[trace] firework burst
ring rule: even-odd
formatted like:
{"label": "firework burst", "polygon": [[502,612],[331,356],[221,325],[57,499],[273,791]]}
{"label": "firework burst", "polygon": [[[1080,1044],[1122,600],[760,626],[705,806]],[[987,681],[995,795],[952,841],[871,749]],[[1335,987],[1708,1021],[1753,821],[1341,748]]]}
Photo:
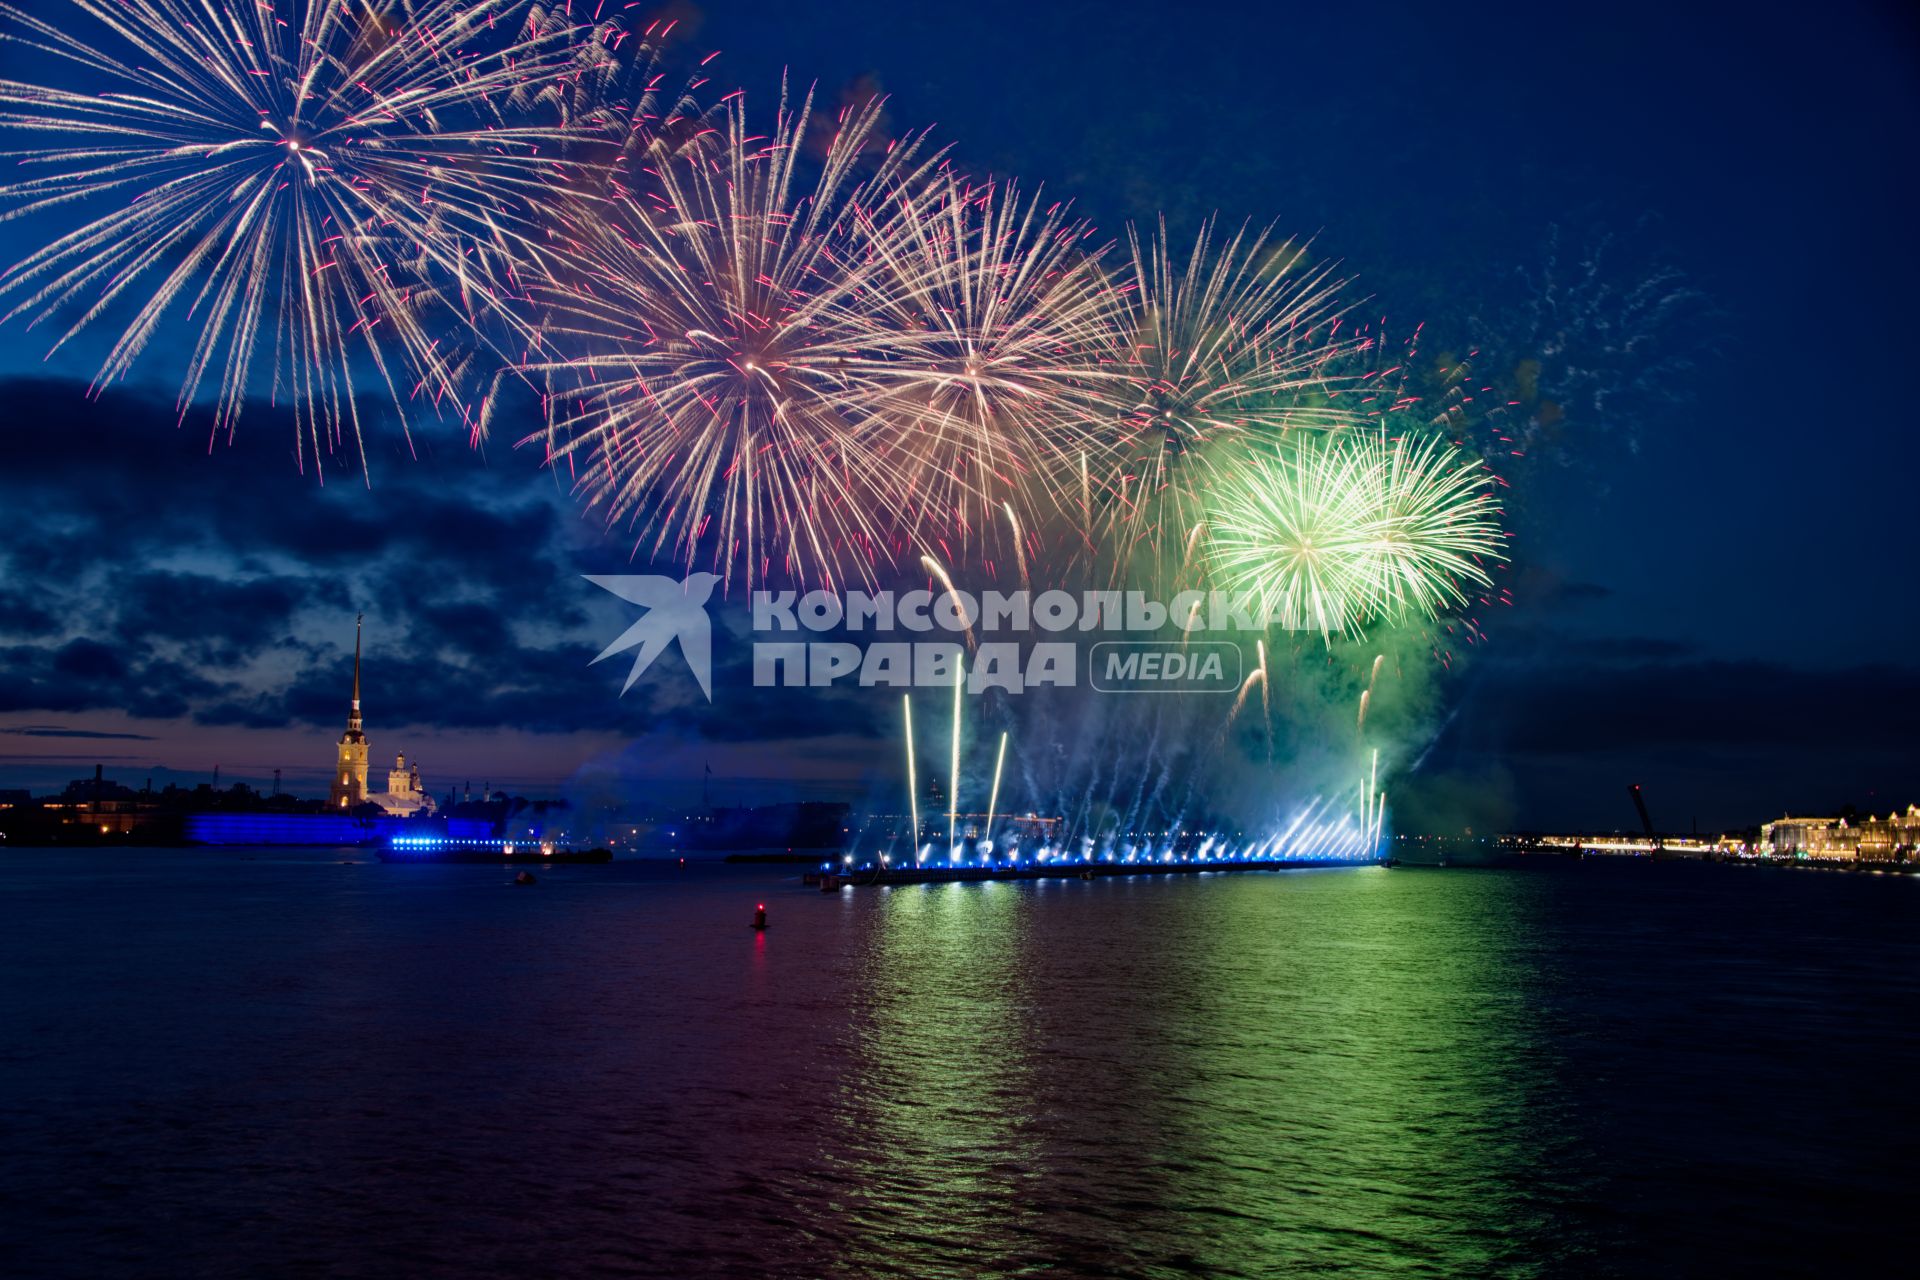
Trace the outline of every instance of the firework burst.
{"label": "firework burst", "polygon": [[1123,438],[1111,471],[1100,478],[1096,504],[1121,556],[1143,543],[1157,565],[1172,542],[1187,538],[1203,515],[1205,493],[1254,443],[1277,441],[1293,428],[1328,429],[1354,425],[1362,416],[1351,359],[1357,342],[1340,336],[1340,282],[1331,265],[1310,265],[1303,247],[1244,227],[1223,242],[1212,222],[1203,226],[1190,251],[1183,253],[1171,243],[1164,223],[1146,244],[1131,228],[1125,291],[1130,299],[1128,365],[1133,401],[1121,421]]}
{"label": "firework burst", "polygon": [[[630,521],[650,554],[710,559],[729,581],[741,565],[749,585],[774,572],[832,583],[886,555],[894,497],[905,482],[870,430],[870,405],[883,396],[881,340],[869,310],[857,303],[877,268],[851,254],[849,226],[868,183],[912,179],[918,147],[910,141],[879,152],[872,146],[883,105],[877,101],[844,110],[822,138],[808,97],[795,106],[783,98],[775,129],[765,136],[750,132],[743,100],[729,98],[716,144],[654,157],[638,187],[581,230],[570,267],[536,288],[550,357],[529,362],[524,371],[550,389],[542,443],[611,521]],[[819,144],[817,162],[806,159],[810,138]]]}
{"label": "firework burst", "polygon": [[6,220],[105,203],[115,206],[59,235],[0,276],[13,315],[62,326],[54,351],[95,325],[119,326],[97,371],[96,386],[124,378],[146,345],[171,326],[187,335],[180,411],[211,383],[216,431],[234,429],[247,395],[264,389],[293,405],[301,460],[352,435],[366,465],[355,389],[380,387],[406,417],[409,400],[457,411],[468,359],[447,334],[472,307],[498,307],[498,264],[519,258],[526,211],[552,181],[542,150],[567,131],[564,123],[518,123],[544,91],[579,71],[576,30],[525,0],[311,0],[226,6],[171,0],[67,0],[95,34],[86,39],[43,17],[0,5],[9,42],[33,51],[59,76],[73,71],[107,87],[82,92],[43,84],[0,82],[0,129],[18,141],[10,152],[29,176],[0,188]]}
{"label": "firework burst", "polygon": [[1228,477],[1217,494],[1209,528],[1214,569],[1224,589],[1253,596],[1269,616],[1292,628],[1359,636],[1373,623],[1433,619],[1447,609],[1467,602],[1474,590],[1491,586],[1488,565],[1505,559],[1491,476],[1482,464],[1433,437],[1390,439],[1383,428],[1301,438]]}
{"label": "firework burst", "polygon": [[860,219],[856,253],[877,268],[862,303],[874,313],[881,342],[869,375],[879,393],[861,404],[863,417],[891,469],[909,482],[899,494],[903,508],[917,514],[916,533],[937,525],[965,544],[985,542],[1003,512],[1024,511],[1031,529],[1063,509],[1084,525],[1088,460],[1103,470],[1112,452],[1113,425],[1128,402],[1122,324],[1125,301],[1088,241],[1093,229],[1060,203],[1023,195],[1012,185],[972,182],[944,168],[930,182],[893,182],[871,216]]}

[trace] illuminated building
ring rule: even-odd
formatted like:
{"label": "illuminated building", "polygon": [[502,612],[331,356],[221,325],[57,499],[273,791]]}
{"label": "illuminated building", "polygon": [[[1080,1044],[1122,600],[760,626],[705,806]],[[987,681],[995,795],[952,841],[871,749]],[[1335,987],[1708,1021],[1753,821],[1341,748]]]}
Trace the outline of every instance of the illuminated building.
{"label": "illuminated building", "polygon": [[366,799],[368,770],[368,743],[363,730],[361,706],[360,669],[363,617],[357,616],[352,700],[347,727],[338,744],[336,765],[329,798],[329,807],[351,810]]}
{"label": "illuminated building", "polygon": [[423,812],[432,813],[436,807],[435,801],[426,793],[421,780],[417,761],[409,768],[402,753],[396,757],[395,767],[387,773],[387,787],[384,792],[367,795],[364,800],[377,804],[389,814],[400,815],[411,815]]}
{"label": "illuminated building", "polygon": [[1920,806],[1910,805],[1904,813],[1889,812],[1885,819],[1875,819],[1871,815],[1856,825],[1858,858],[1865,861],[1906,860],[1920,845]]}
{"label": "illuminated building", "polygon": [[1910,805],[1904,813],[1891,812],[1884,818],[1868,817],[1851,821],[1845,818],[1784,818],[1762,825],[1760,850],[1773,856],[1846,861],[1884,861],[1905,860],[1920,843],[1920,806]]}
{"label": "illuminated building", "polygon": [[417,760],[410,770],[403,754],[396,757],[395,766],[387,775],[387,789],[380,793],[369,793],[368,788],[369,764],[369,743],[363,728],[361,701],[361,640],[364,619],[357,616],[352,699],[347,726],[337,746],[337,755],[328,802],[331,809],[351,811],[366,803],[374,803],[389,814],[407,815],[435,811],[435,803],[424,790]]}
{"label": "illuminated building", "polygon": [[[1583,835],[1579,834],[1565,835],[1556,834],[1537,837],[1537,844],[1540,848],[1559,851],[1614,855],[1643,856],[1658,854],[1675,857],[1702,857],[1715,850],[1714,844],[1698,837],[1656,837],[1610,834]],[[1522,844],[1534,842],[1532,838],[1502,836],[1500,842]]]}
{"label": "illuminated building", "polygon": [[1844,819],[1819,817],[1794,817],[1784,816],[1761,827],[1760,850],[1772,856],[1852,860],[1855,856],[1855,841]]}
{"label": "illuminated building", "polygon": [[59,813],[62,826],[78,826],[97,830],[99,834],[128,834],[151,818],[155,807],[150,792],[138,793],[121,784],[105,779],[102,766],[96,765],[93,778],[73,780],[59,798],[42,801],[40,808],[49,813]]}
{"label": "illuminated building", "polygon": [[394,768],[389,771],[387,793],[404,794],[419,793],[421,788],[417,761],[410,771],[407,766],[404,753],[397,755]]}

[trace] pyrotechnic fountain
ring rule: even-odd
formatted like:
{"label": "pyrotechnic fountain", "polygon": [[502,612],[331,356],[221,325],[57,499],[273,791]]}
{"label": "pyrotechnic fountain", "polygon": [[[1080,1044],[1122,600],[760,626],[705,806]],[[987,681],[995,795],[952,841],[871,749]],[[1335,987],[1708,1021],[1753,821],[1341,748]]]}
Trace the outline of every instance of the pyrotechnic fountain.
{"label": "pyrotechnic fountain", "polygon": [[[1317,795],[1263,832],[1187,818],[1203,789],[1199,777],[1184,778],[1179,798],[1168,801],[1174,769],[1160,748],[1165,726],[1134,752],[1102,752],[1096,772],[1077,793],[1054,792],[1045,818],[1001,820],[1000,803],[1012,731],[999,733],[985,818],[970,837],[960,832],[960,798],[965,776],[964,676],[953,685],[946,852],[930,858],[921,823],[918,758],[910,695],[903,698],[904,760],[909,799],[909,857],[900,856],[898,836],[850,853],[839,868],[828,862],[821,869],[893,883],[987,878],[1353,865],[1377,860],[1385,832],[1385,794],[1378,786],[1378,748],[1374,750],[1350,812],[1335,798]],[[1018,833],[1001,838],[1008,820]],[[1034,774],[1022,769],[1023,778],[1031,786]]]}

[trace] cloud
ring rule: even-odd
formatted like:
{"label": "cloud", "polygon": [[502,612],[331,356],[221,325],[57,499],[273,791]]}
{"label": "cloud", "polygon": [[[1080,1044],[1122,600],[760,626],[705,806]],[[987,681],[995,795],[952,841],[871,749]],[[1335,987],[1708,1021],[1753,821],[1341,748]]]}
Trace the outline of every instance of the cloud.
{"label": "cloud", "polygon": [[292,422],[262,405],[251,406],[234,445],[177,428],[172,407],[118,392],[93,400],[76,384],[40,379],[0,380],[0,396],[17,418],[59,424],[59,447],[17,432],[0,435],[0,503],[35,516],[11,526],[0,550],[7,587],[0,604],[0,712],[120,712],[137,719],[186,719],[206,727],[337,727],[346,715],[355,612],[366,612],[364,696],[368,718],[385,729],[516,730],[548,734],[670,735],[744,741],[879,731],[845,690],[784,690],[779,698],[754,697],[748,639],[722,627],[715,657],[723,687],[710,708],[675,659],[620,699],[618,673],[588,662],[631,618],[629,608],[589,586],[582,574],[637,571],[533,458],[501,448],[488,455],[421,436],[421,458],[376,457],[370,487],[348,472],[320,483],[281,456]]}
{"label": "cloud", "polygon": [[60,624],[54,613],[35,602],[29,594],[16,588],[0,589],[0,636],[31,638],[56,634]]}
{"label": "cloud", "polygon": [[1571,602],[1596,600],[1610,598],[1615,594],[1613,589],[1597,583],[1578,581],[1570,581],[1559,584],[1557,598],[1562,601]]}
{"label": "cloud", "polygon": [[1695,646],[1685,642],[1665,638],[1642,636],[1602,636],[1598,637],[1566,637],[1561,642],[1560,653],[1563,658],[1588,659],[1607,662],[1672,660],[1687,657],[1695,652]]}
{"label": "cloud", "polygon": [[0,734],[30,737],[48,738],[151,741],[153,736],[139,733],[101,731],[53,725],[26,725],[22,726],[0,727]]}
{"label": "cloud", "polygon": [[1517,751],[1587,752],[1650,744],[1703,747],[1768,745],[1805,753],[1841,735],[1851,747],[1911,751],[1912,725],[1920,721],[1920,670],[1880,666],[1811,670],[1757,661],[1695,661],[1573,664],[1490,678],[1478,692],[1499,706],[1507,725],[1507,745]]}
{"label": "cloud", "polygon": [[1638,825],[1623,792],[1628,782],[1644,782],[1658,821],[1682,830],[1697,816],[1708,830],[1746,826],[1786,807],[1831,810],[1844,803],[1902,802],[1914,779],[1911,725],[1920,719],[1920,668],[1867,665],[1813,669],[1772,662],[1717,660],[1699,657],[1639,659],[1628,655],[1667,646],[1629,642],[1591,645],[1585,655],[1557,647],[1551,661],[1498,649],[1472,673],[1472,685],[1420,773],[1426,784],[1400,792],[1432,801],[1430,812],[1474,812],[1482,785],[1448,782],[1499,775],[1523,828],[1593,824],[1605,829]]}
{"label": "cloud", "polygon": [[1577,666],[1587,663],[1614,665],[1622,663],[1674,661],[1697,655],[1697,647],[1687,642],[1664,637],[1640,635],[1586,635],[1563,626],[1510,621],[1499,628],[1497,645],[1486,660],[1497,665]]}

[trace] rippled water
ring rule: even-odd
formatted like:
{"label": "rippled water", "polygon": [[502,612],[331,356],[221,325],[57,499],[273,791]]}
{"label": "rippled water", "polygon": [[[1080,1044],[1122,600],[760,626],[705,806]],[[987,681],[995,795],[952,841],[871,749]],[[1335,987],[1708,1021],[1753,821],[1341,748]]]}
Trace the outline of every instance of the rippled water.
{"label": "rippled water", "polygon": [[[511,888],[499,868],[341,865],[330,855],[9,851],[0,867],[0,1273],[11,1275],[1266,1275],[1319,1270],[1401,1275],[1830,1274],[1903,1255],[1914,1192],[1920,880],[1644,864],[1505,871],[1340,871],[814,892],[769,870],[649,865],[549,869],[535,888]],[[757,936],[746,925],[764,900],[774,928]]]}

